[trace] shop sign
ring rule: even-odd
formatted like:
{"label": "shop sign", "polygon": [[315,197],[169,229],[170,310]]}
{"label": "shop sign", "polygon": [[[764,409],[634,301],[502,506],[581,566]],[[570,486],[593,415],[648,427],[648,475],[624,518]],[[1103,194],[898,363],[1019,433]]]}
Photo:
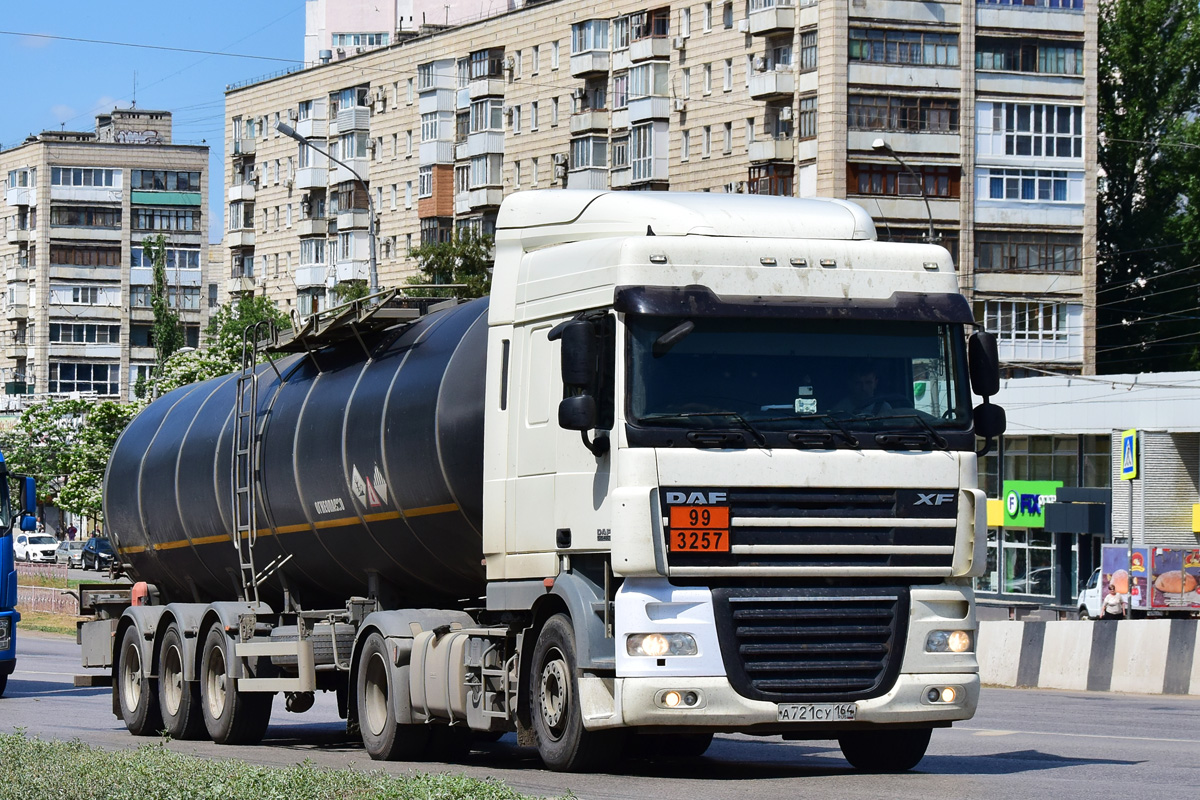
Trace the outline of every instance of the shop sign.
{"label": "shop sign", "polygon": [[1046,505],[1055,501],[1057,489],[1063,486],[1062,481],[1005,481],[1003,485],[1004,509],[1003,527],[1024,528],[1044,528],[1044,509]]}

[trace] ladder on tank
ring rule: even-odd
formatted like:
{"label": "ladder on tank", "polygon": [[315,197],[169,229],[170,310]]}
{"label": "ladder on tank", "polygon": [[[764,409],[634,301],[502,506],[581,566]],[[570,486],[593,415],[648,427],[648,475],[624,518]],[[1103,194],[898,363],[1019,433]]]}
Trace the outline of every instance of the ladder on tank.
{"label": "ladder on tank", "polygon": [[257,532],[258,445],[260,434],[257,422],[258,390],[257,357],[261,333],[271,335],[272,329],[270,321],[263,320],[248,326],[243,333],[241,369],[237,379],[234,420],[232,471],[234,529],[232,533],[233,543],[238,552],[243,599],[254,604],[259,601],[258,583],[259,577],[254,564],[254,548]]}

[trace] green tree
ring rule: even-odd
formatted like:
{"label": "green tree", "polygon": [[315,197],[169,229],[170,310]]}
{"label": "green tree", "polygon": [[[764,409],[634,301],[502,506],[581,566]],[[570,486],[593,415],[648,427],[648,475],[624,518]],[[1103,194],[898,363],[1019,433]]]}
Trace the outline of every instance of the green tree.
{"label": "green tree", "polygon": [[277,331],[291,326],[287,316],[280,311],[270,299],[263,295],[242,295],[230,303],[222,306],[213,314],[205,331],[206,345],[212,358],[223,358],[230,366],[229,372],[240,367],[242,356],[244,331],[250,326],[264,320],[270,322]]}
{"label": "green tree", "polygon": [[151,257],[153,277],[151,305],[154,316],[153,338],[156,354],[155,372],[161,371],[167,358],[182,347],[184,343],[184,335],[178,312],[171,308],[168,298],[168,289],[166,275],[166,236],[161,235],[143,240],[143,251]]}
{"label": "green tree", "polygon": [[108,461],[118,438],[140,407],[134,404],[124,404],[113,401],[104,401],[88,405],[68,449],[65,460],[68,472],[58,496],[58,505],[66,511],[102,520],[103,480]]}
{"label": "green tree", "polygon": [[1151,371],[1194,368],[1196,347],[1197,291],[1200,275],[1192,267],[1200,262],[1200,216],[1193,200],[1200,200],[1197,113],[1200,109],[1200,6],[1179,0],[1102,0],[1099,7],[1099,72],[1098,81],[1100,189],[1098,207],[1098,363],[1102,372]]}
{"label": "green tree", "polygon": [[333,292],[339,304],[344,304],[367,296],[370,292],[367,282],[363,280],[352,280],[337,283],[333,288]]}
{"label": "green tree", "polygon": [[406,293],[416,296],[444,296],[448,291],[461,299],[486,296],[490,291],[493,244],[492,237],[478,234],[470,228],[456,230],[450,241],[427,243],[413,249],[412,254],[418,261],[421,275],[409,278],[407,282],[410,286],[427,286],[431,284],[461,284],[456,288],[444,291],[434,288],[409,289]]}

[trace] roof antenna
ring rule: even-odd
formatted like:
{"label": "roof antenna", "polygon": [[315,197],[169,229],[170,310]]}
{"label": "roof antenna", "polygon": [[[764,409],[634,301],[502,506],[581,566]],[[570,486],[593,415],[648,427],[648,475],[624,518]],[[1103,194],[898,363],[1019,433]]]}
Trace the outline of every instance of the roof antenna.
{"label": "roof antenna", "polygon": [[646,234],[648,236],[654,236],[656,235],[653,230],[651,226],[649,224],[647,225]]}
{"label": "roof antenna", "polygon": [[137,80],[137,73],[135,70],[133,73],[133,91],[131,105],[131,109],[136,108],[136,102]]}

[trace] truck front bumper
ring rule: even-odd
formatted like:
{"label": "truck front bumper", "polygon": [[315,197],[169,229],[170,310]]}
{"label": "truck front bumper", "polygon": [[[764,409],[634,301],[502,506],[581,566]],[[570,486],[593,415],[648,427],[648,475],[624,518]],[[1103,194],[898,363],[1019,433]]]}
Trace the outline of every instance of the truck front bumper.
{"label": "truck front bumper", "polygon": [[[978,674],[969,673],[945,674],[900,674],[890,691],[879,697],[857,701],[855,721],[838,723],[779,721],[779,704],[745,698],[737,693],[726,677],[581,679],[586,729],[597,729],[624,726],[664,726],[727,731],[797,734],[802,738],[821,738],[822,730],[830,733],[882,724],[898,724],[907,726],[942,725],[971,718],[976,711],[980,687]],[[696,692],[701,699],[694,707],[666,708],[660,701],[663,691]],[[956,701],[931,703],[926,696],[930,688],[956,687]],[[612,705],[606,708],[605,696],[610,685]]]}

